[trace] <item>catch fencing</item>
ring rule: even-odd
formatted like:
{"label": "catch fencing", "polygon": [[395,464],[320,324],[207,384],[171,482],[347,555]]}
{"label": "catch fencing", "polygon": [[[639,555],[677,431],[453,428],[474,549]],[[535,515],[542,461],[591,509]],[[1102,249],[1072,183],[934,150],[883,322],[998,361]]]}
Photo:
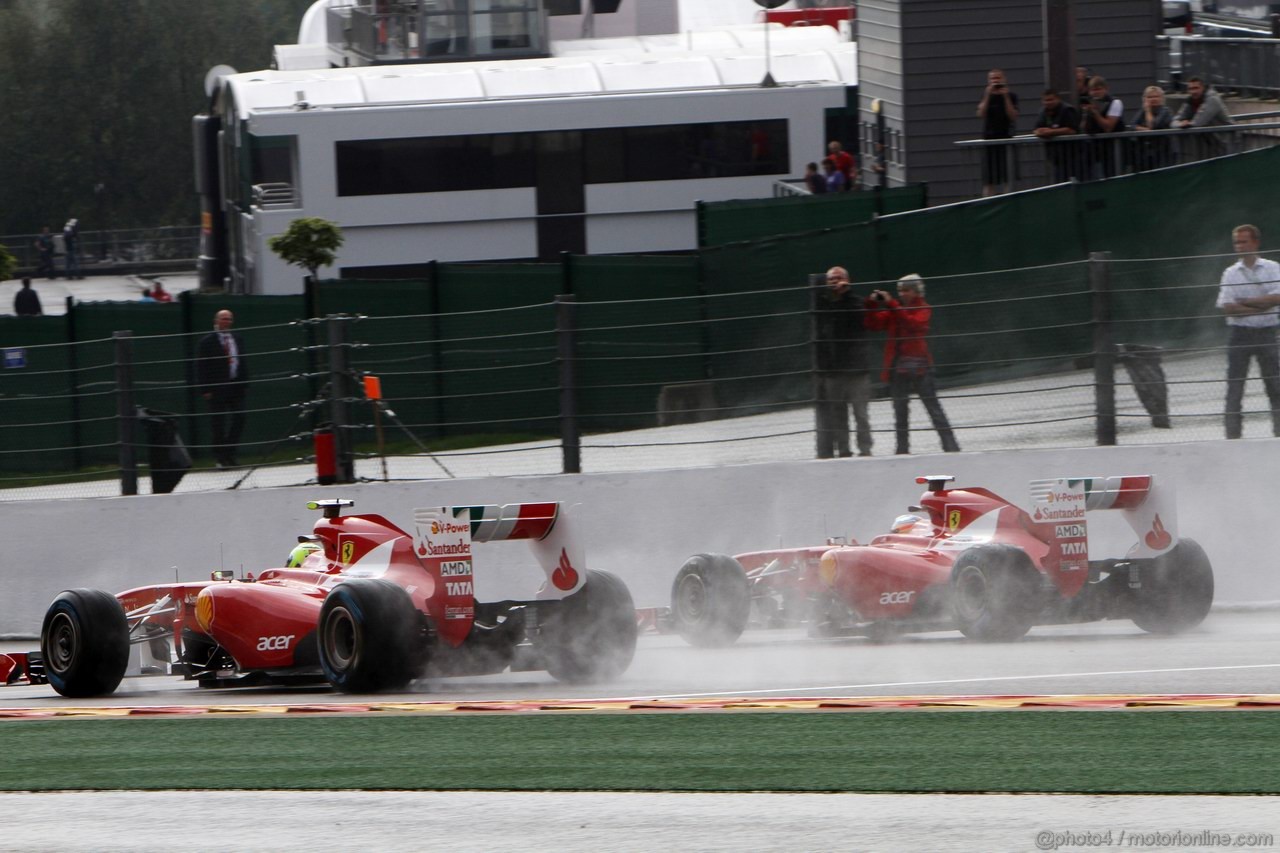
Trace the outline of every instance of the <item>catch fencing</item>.
{"label": "catch fencing", "polygon": [[[188,294],[174,306],[127,306],[129,331],[70,344],[28,344],[0,374],[5,419],[0,424],[0,500],[161,491],[155,480],[182,491],[312,483],[329,471],[336,482],[360,479],[432,479],[512,473],[586,472],[815,457],[815,331],[813,305],[820,285],[715,290],[692,274],[689,259],[658,258],[642,277],[649,283],[643,298],[618,299],[601,292],[550,293],[559,279],[531,267],[521,285],[524,305],[487,309],[474,270],[452,269],[441,282],[320,282],[307,297],[278,297],[275,302]],[[929,341],[945,408],[965,450],[1209,440],[1221,438],[1227,335],[1215,301],[1220,273],[1234,258],[1223,255],[1122,259],[1096,253],[1080,261],[927,279],[927,298],[934,307]],[[214,305],[273,321],[239,327],[250,374],[240,469],[213,469],[214,448],[192,366],[201,332],[155,333],[166,322],[212,316]],[[894,424],[886,388],[878,372],[872,410],[876,456],[892,452]],[[1245,399],[1246,436],[1272,435],[1270,404],[1255,378]],[[916,453],[937,451],[933,429],[915,408],[911,444]],[[858,293],[894,288],[891,280],[856,283]],[[333,436],[333,458],[317,436]],[[583,258],[578,262],[608,266],[615,260]],[[619,264],[618,275],[641,275]]]}

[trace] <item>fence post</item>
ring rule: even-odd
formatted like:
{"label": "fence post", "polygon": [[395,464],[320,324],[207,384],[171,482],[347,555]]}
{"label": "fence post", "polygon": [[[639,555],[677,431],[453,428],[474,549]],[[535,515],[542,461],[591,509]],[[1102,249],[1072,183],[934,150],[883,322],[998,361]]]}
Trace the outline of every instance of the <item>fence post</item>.
{"label": "fence post", "polygon": [[326,317],[330,379],[329,383],[330,401],[330,419],[333,425],[336,462],[336,484],[351,483],[355,480],[350,436],[347,421],[347,401],[353,395],[348,366],[348,325],[353,317],[345,314],[331,314]]}
{"label": "fence post", "polygon": [[1117,444],[1116,408],[1114,374],[1115,354],[1111,324],[1109,252],[1094,252],[1089,255],[1089,279],[1092,296],[1092,306],[1095,397],[1096,421],[1096,444],[1100,446],[1111,446]]}
{"label": "fence post", "polygon": [[[828,407],[824,399],[819,367],[819,348],[824,344],[820,336],[818,305],[820,287],[825,286],[826,279],[824,274],[810,274],[808,281],[810,326],[810,375],[811,395],[814,402],[815,434],[815,457],[820,459],[832,457],[834,440]],[[882,191],[878,186],[874,191],[878,194]]]}
{"label": "fence post", "polygon": [[135,447],[136,426],[137,422],[132,383],[132,332],[127,330],[113,332],[117,397],[117,405],[121,494],[129,496],[138,494],[138,477]]}
{"label": "fence post", "polygon": [[576,336],[575,331],[575,297],[570,294],[557,294],[555,298],[560,421],[563,460],[562,473],[581,473],[580,436],[577,417],[575,363]]}

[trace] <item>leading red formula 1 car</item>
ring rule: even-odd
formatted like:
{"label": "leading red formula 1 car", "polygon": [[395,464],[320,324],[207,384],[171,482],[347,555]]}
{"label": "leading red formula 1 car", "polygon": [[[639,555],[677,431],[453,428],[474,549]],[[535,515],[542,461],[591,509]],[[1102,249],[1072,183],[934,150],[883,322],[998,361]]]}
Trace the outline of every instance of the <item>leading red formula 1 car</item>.
{"label": "leading red formula 1 car", "polygon": [[[899,633],[957,629],[972,639],[1006,642],[1020,638],[1034,625],[1128,618],[1149,632],[1172,633],[1192,628],[1205,618],[1213,601],[1214,579],[1209,560],[1197,542],[1176,537],[1175,507],[1170,489],[1157,489],[1151,475],[1032,481],[1032,510],[1027,512],[984,488],[949,488],[950,475],[917,478],[928,487],[917,506],[896,521],[892,531],[865,544],[832,542],[820,546],[727,555],[701,554],[690,558],[675,577],[670,612],[656,614],[657,625],[674,629],[693,645],[711,646],[732,644],[746,627],[807,626],[814,635],[861,635],[885,640]],[[1122,558],[1090,559],[1086,511],[1119,509],[1138,539]]]}
{"label": "leading red formula 1 car", "polygon": [[[415,509],[412,534],[377,515],[340,515],[349,500],[325,500],[308,505],[324,512],[313,528],[321,547],[296,568],[273,568],[242,581],[215,571],[213,580],[135,588],[116,595],[88,588],[64,591],[52,602],[43,621],[40,653],[0,657],[0,682],[46,681],[64,696],[83,697],[112,693],[134,660],[141,671],[181,673],[205,686],[324,681],[347,693],[398,689],[420,675],[453,675],[543,669],[559,680],[577,682],[608,679],[624,672],[633,658],[637,632],[632,599],[623,582],[607,572],[586,569],[562,507],[555,502]],[[472,542],[527,539],[548,578],[533,600],[479,603],[473,593]]]}

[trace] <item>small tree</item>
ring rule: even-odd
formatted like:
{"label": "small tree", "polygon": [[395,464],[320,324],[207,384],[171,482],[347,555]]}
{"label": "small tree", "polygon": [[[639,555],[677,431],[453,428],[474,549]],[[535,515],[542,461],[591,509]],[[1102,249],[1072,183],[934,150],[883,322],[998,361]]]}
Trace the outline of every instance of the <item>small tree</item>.
{"label": "small tree", "polygon": [[0,281],[12,279],[16,271],[17,263],[16,259],[7,249],[3,244],[0,244]]}
{"label": "small tree", "polygon": [[340,227],[334,223],[318,217],[304,217],[292,221],[285,233],[269,238],[268,247],[286,263],[304,268],[313,279],[319,267],[332,265],[336,259],[336,249],[342,245],[343,239]]}

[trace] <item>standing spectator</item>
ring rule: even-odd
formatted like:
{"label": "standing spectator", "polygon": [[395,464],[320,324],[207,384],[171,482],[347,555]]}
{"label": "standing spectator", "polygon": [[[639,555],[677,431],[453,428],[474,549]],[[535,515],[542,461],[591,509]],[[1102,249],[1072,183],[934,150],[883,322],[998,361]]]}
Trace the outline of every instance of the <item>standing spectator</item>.
{"label": "standing spectator", "polygon": [[29,277],[23,277],[20,290],[15,294],[14,303],[14,313],[18,316],[39,316],[43,315],[42,306],[38,294],[33,288]]}
{"label": "standing spectator", "polygon": [[897,285],[898,297],[895,301],[883,290],[874,291],[872,297],[878,307],[867,319],[870,328],[888,331],[889,335],[885,345],[882,379],[890,383],[895,417],[896,454],[909,454],[909,399],[911,394],[918,395],[938,433],[944,452],[956,452],[960,449],[948,420],[937,397],[932,357],[927,342],[932,309],[924,299],[924,280],[915,273],[901,277]]}
{"label": "standing spectator", "polygon": [[162,283],[158,280],[154,280],[150,295],[155,302],[162,303],[168,303],[172,302],[172,294],[163,288]]}
{"label": "standing spectator", "polygon": [[847,179],[844,173],[838,169],[833,159],[827,156],[822,163],[825,176],[826,192],[839,192],[846,190]]}
{"label": "standing spectator", "polygon": [[[1174,126],[1182,129],[1230,125],[1234,123],[1221,97],[1199,77],[1191,77],[1187,83],[1188,99],[1184,102],[1173,122]],[[1226,143],[1221,134],[1196,134],[1192,147],[1200,157],[1213,157],[1225,154],[1227,149]]]}
{"label": "standing spectator", "polygon": [[856,187],[858,172],[855,159],[847,152],[843,150],[842,143],[834,140],[828,143],[828,155],[833,161],[837,170],[845,175],[844,188],[850,190]]}
{"label": "standing spectator", "polygon": [[870,456],[873,442],[868,409],[871,393],[869,340],[867,330],[868,309],[875,307],[870,299],[854,294],[848,274],[844,267],[834,266],[827,271],[826,284],[815,296],[815,322],[817,458],[846,457],[851,456],[849,430],[849,409],[852,405],[856,427],[856,442],[859,456]]}
{"label": "standing spectator", "polygon": [[243,339],[231,330],[235,320],[231,310],[224,309],[215,313],[214,332],[201,338],[197,346],[196,385],[209,406],[213,451],[218,468],[237,465],[237,450],[245,421],[244,404],[247,392],[248,368],[245,361]]}
{"label": "standing spectator", "polygon": [[[1033,135],[1047,142],[1063,137],[1077,134],[1079,118],[1075,108],[1062,100],[1054,89],[1045,89],[1041,97],[1042,108],[1037,118]],[[1081,170],[1072,167],[1081,159],[1080,145],[1063,140],[1047,146],[1046,156],[1052,168],[1055,182],[1063,182],[1079,176]]]}
{"label": "standing spectator", "polygon": [[[1159,86],[1152,85],[1145,88],[1143,96],[1143,106],[1135,117],[1133,125],[1135,131],[1167,130],[1172,127],[1173,118],[1172,114],[1165,104],[1165,93]],[[1132,140],[1134,169],[1140,171],[1172,165],[1172,140],[1165,135],[1154,139]]]}
{"label": "standing spectator", "polygon": [[1273,434],[1280,437],[1280,353],[1277,348],[1277,308],[1280,304],[1280,263],[1259,257],[1261,234],[1257,226],[1245,224],[1232,229],[1232,243],[1239,260],[1223,272],[1216,304],[1224,312],[1229,331],[1225,429],[1228,440],[1241,438],[1243,425],[1242,404],[1250,360],[1257,358],[1260,375],[1270,403]]}
{"label": "standing spectator", "polygon": [[[988,72],[987,85],[977,107],[977,115],[983,122],[982,139],[1008,139],[1013,137],[1018,114],[1018,96],[1010,90],[1003,69],[993,69]],[[983,149],[983,197],[1012,190],[1011,177],[1013,171],[1009,163],[1014,149],[1009,146],[992,146]]]}
{"label": "standing spectator", "polygon": [[56,278],[54,260],[54,242],[53,237],[49,230],[48,226],[44,226],[34,242],[34,247],[38,250],[39,264],[36,272],[36,276],[42,276],[48,279]]}
{"label": "standing spectator", "polygon": [[1085,66],[1076,66],[1075,71],[1075,101],[1077,105],[1082,107],[1089,99],[1089,81],[1092,76],[1089,69]]}
{"label": "standing spectator", "polygon": [[140,301],[146,303],[155,303],[156,301],[152,295],[150,288],[144,287],[141,291]]}
{"label": "standing spectator", "polygon": [[84,279],[80,272],[80,253],[78,219],[70,218],[63,227],[63,234],[65,257],[65,271],[68,279]]}
{"label": "standing spectator", "polygon": [[[1117,133],[1124,132],[1123,103],[1110,95],[1106,80],[1100,76],[1094,76],[1088,81],[1089,99],[1082,107],[1081,131],[1091,135]],[[1119,159],[1110,140],[1094,142],[1094,177],[1110,177],[1116,174]]]}
{"label": "standing spectator", "polygon": [[804,179],[805,185],[811,194],[821,194],[826,192],[826,179],[818,170],[818,165],[814,162],[807,163]]}

